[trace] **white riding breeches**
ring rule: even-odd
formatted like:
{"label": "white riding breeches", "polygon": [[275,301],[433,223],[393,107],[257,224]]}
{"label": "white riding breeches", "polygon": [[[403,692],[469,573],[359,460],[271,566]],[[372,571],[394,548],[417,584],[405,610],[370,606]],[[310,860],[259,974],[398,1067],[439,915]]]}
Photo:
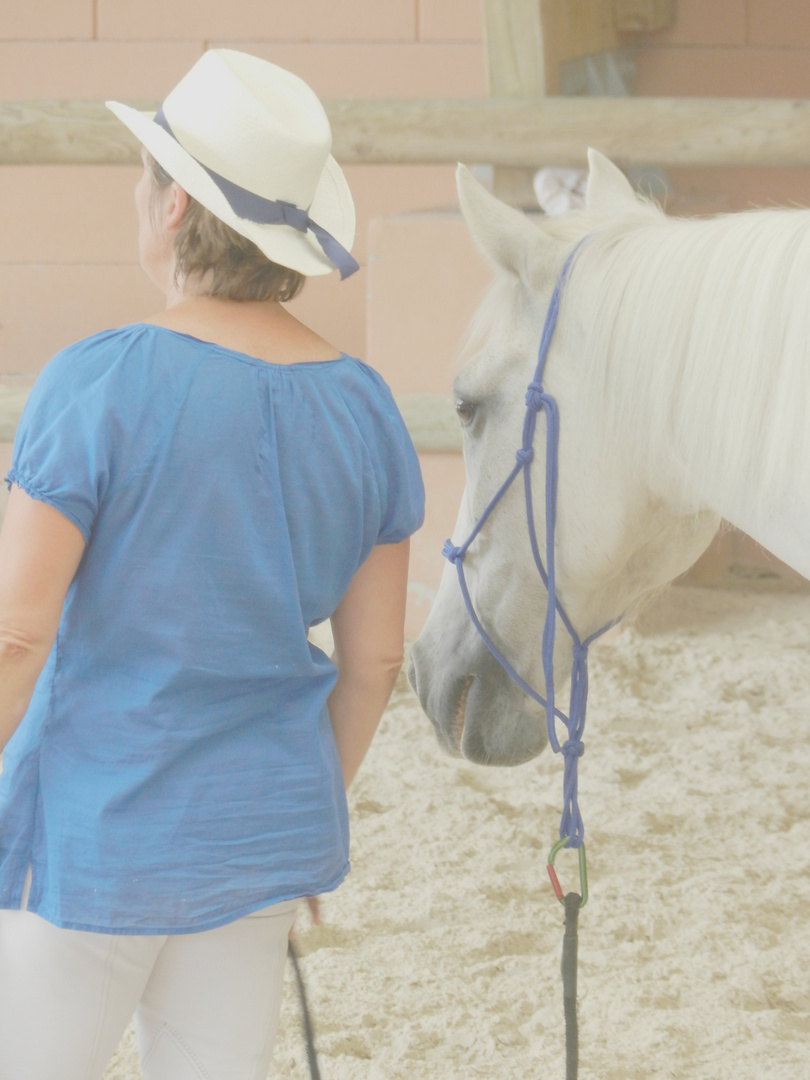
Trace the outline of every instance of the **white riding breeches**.
{"label": "white riding breeches", "polygon": [[172,935],[113,935],[61,929],[27,911],[0,910],[0,1080],[99,1080],[133,1015],[144,1080],[266,1080],[280,1009],[287,942],[298,900],[274,905],[212,930]]}

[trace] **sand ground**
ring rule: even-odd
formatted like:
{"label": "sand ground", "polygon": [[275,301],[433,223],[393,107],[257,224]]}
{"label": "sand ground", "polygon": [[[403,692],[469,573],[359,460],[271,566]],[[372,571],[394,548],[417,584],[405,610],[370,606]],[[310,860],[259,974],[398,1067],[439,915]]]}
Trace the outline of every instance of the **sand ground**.
{"label": "sand ground", "polygon": [[[635,624],[592,651],[590,708],[580,786],[587,833],[590,898],[579,919],[581,1080],[810,1080],[810,595],[747,594],[677,587],[660,597]],[[403,679],[351,794],[353,872],[338,892],[324,899],[322,927],[300,920],[297,938],[317,1033],[323,1080],[563,1080],[564,1056],[559,964],[563,913],[548,884],[544,864],[559,821],[562,762],[551,753],[517,769],[486,769],[444,757]],[[308,1078],[293,984],[290,978],[271,1075],[277,1080]],[[105,1080],[138,1080],[140,1074],[129,1032],[105,1075]],[[575,862],[562,854],[557,862],[566,888],[576,884]]]}

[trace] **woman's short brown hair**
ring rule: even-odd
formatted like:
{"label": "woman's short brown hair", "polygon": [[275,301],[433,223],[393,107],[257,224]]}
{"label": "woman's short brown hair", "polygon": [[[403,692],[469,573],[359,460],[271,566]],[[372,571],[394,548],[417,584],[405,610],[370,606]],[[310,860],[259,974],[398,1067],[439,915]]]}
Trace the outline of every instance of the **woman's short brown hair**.
{"label": "woman's short brown hair", "polygon": [[[299,293],[306,281],[303,274],[270,261],[255,244],[224,223],[189,195],[189,205],[175,236],[176,278],[195,283],[198,294],[217,296],[236,301],[288,301]],[[168,186],[173,179],[148,152],[146,162],[154,183],[155,197],[152,204],[153,215],[157,213],[160,191]]]}

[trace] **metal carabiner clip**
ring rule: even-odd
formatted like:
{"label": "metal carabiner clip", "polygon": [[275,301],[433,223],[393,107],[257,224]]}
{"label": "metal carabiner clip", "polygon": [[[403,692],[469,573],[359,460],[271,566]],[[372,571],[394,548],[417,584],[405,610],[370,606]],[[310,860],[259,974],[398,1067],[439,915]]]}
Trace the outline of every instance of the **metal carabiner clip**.
{"label": "metal carabiner clip", "polygon": [[[557,899],[564,905],[566,901],[554,867],[554,862],[558,853],[568,842],[569,837],[565,836],[553,845],[548,856],[547,871]],[[581,893],[579,907],[581,908],[587,903],[588,895],[588,888],[585,846],[584,841],[578,848],[579,873]]]}

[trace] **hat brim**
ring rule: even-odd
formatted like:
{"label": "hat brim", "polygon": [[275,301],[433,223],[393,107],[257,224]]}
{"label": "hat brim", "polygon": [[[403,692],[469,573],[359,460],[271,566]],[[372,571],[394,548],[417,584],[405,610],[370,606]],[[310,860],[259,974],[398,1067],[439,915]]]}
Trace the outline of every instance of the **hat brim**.
{"label": "hat brim", "polygon": [[[259,224],[237,216],[220,189],[205,170],[171,135],[155,122],[153,112],[142,112],[119,102],[107,101],[106,105],[129,129],[155,159],[184,190],[218,218],[251,241],[272,261],[308,276],[324,275],[336,268],[326,256],[312,232],[303,233],[285,224]],[[312,220],[328,232],[349,251],[354,240],[355,218],[353,201],[344,174],[331,154],[327,160],[311,206],[307,209]]]}

